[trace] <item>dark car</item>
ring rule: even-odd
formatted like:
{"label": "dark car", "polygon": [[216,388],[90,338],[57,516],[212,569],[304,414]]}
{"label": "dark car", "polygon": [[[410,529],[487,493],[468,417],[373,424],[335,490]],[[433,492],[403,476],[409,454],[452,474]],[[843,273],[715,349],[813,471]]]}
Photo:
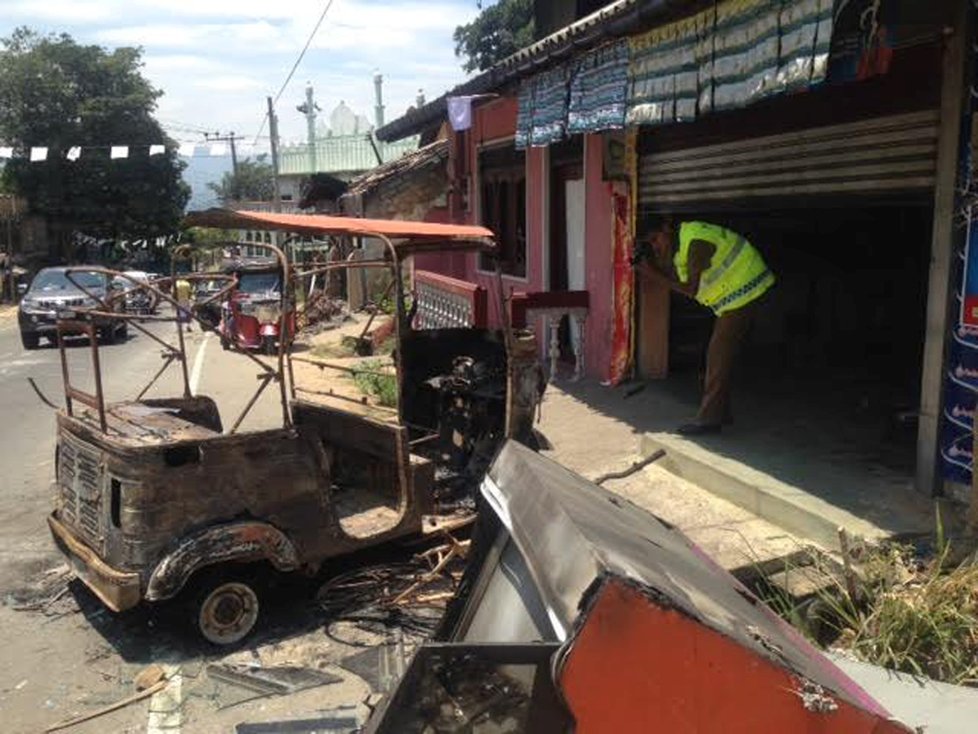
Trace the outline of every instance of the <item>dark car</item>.
{"label": "dark car", "polygon": [[[18,316],[22,343],[25,349],[37,349],[41,336],[47,337],[52,343],[56,340],[57,322],[59,315],[77,309],[96,308],[99,304],[95,299],[81,290],[80,286],[99,298],[104,298],[111,288],[108,278],[100,273],[82,272],[73,272],[71,276],[75,282],[71,281],[66,273],[67,267],[52,267],[43,269],[37,273],[19,305]],[[101,338],[106,344],[127,336],[127,326],[124,320],[103,319],[95,321]],[[72,266],[73,270],[85,266]]]}

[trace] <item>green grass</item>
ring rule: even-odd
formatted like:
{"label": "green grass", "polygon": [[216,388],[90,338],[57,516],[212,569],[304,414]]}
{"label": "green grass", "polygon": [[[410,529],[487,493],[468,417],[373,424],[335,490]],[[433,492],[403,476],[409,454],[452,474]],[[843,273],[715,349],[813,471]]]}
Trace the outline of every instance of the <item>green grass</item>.
{"label": "green grass", "polygon": [[395,374],[377,374],[384,372],[385,368],[389,368],[389,364],[379,360],[367,360],[354,367],[352,375],[355,383],[363,394],[376,398],[380,405],[388,407],[397,407],[397,382]]}
{"label": "green grass", "polygon": [[[949,546],[939,518],[934,553],[930,558],[921,558],[912,548],[896,544],[865,548],[853,554],[853,571],[848,580],[838,568],[821,565],[820,570],[830,582],[813,597],[799,602],[772,586],[762,586],[760,594],[772,609],[811,639],[822,646],[847,650],[863,661],[891,669],[954,684],[978,686],[978,568],[973,557],[961,565],[948,566]],[[789,568],[788,573],[803,571]]]}

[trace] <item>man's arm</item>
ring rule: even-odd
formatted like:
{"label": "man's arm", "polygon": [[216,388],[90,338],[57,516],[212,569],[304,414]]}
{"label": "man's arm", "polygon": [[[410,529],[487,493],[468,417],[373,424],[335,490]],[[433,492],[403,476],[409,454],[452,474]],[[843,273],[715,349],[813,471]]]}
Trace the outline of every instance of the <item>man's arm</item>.
{"label": "man's arm", "polygon": [[709,268],[715,248],[711,243],[700,240],[694,240],[690,247],[689,268],[689,280],[685,283],[680,281],[671,262],[667,263],[652,263],[642,262],[637,265],[637,271],[644,277],[658,282],[687,297],[694,298],[698,291],[702,273]]}

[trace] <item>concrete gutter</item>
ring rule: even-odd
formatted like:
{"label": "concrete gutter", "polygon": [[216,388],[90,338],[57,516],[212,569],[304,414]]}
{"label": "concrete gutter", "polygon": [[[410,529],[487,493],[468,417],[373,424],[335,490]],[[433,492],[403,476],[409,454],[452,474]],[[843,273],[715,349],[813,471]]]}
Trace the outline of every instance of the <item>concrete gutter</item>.
{"label": "concrete gutter", "polygon": [[873,665],[853,660],[837,653],[827,652],[827,656],[840,668],[899,720],[928,734],[971,734],[978,726],[978,689],[947,684],[896,672]]}

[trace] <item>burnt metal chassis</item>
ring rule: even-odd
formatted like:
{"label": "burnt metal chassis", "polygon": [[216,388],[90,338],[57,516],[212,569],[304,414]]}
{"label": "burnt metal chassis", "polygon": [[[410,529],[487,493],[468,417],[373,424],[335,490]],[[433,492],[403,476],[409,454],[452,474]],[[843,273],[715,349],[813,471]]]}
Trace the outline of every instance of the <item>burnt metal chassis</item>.
{"label": "burnt metal chassis", "polygon": [[[188,257],[192,250],[191,245],[182,245],[174,253],[168,293],[152,284],[140,282],[123,272],[101,267],[69,268],[65,275],[79,290],[100,304],[97,308],[75,310],[87,318],[59,319],[57,325],[57,340],[61,360],[66,414],[74,418],[74,400],[96,411],[102,432],[108,432],[98,344],[93,319],[123,320],[163,347],[163,365],[135,397],[141,400],[175,361],[180,365],[184,398],[192,398],[187,362],[184,326],[178,315],[182,307],[176,299],[176,259]],[[391,239],[380,233],[365,235],[358,236],[374,237],[384,242],[389,258],[327,264],[313,269],[292,273],[287,257],[281,247],[265,243],[254,244],[273,253],[283,274],[283,285],[280,298],[280,334],[287,334],[288,303],[294,302],[295,282],[332,271],[354,268],[383,268],[391,270],[392,280],[387,292],[393,288],[395,305],[394,336],[400,346],[406,330],[410,328],[405,307],[401,257]],[[278,382],[283,428],[293,426],[290,399],[296,399],[300,392],[360,404],[364,402],[340,395],[297,387],[294,377],[293,361],[308,363],[322,369],[350,372],[351,368],[324,361],[293,356],[291,340],[279,339],[275,368],[232,342],[232,349],[245,356],[260,368],[258,385],[227,433],[235,433],[269,384]],[[111,294],[103,299],[77,282],[71,275],[82,272],[95,273],[127,281],[159,303],[166,302],[174,308],[174,317],[125,313],[112,309],[113,302],[125,297],[125,292]],[[90,335],[95,393],[83,391],[71,383],[66,351],[63,337],[68,333]],[[216,325],[211,325],[196,317],[201,308],[233,296],[236,284],[233,276],[219,273],[188,273],[178,277],[188,281],[223,280],[228,284],[207,298],[191,305],[191,312],[202,330],[219,335]],[[393,354],[396,377],[397,410],[376,405],[372,408],[396,413],[398,423],[409,427],[402,395],[404,387],[403,350],[398,347]],[[513,353],[512,333],[506,318],[505,300],[500,270],[497,266],[495,284],[503,322],[504,347],[509,358]],[[170,344],[142,325],[148,322],[172,322],[176,324],[177,345]],[[512,406],[509,398],[506,404],[506,427],[510,427]],[[302,312],[296,314],[297,323],[315,301],[307,301]],[[361,340],[372,322],[372,317],[361,334]],[[429,441],[434,436],[425,436],[418,441]]]}

